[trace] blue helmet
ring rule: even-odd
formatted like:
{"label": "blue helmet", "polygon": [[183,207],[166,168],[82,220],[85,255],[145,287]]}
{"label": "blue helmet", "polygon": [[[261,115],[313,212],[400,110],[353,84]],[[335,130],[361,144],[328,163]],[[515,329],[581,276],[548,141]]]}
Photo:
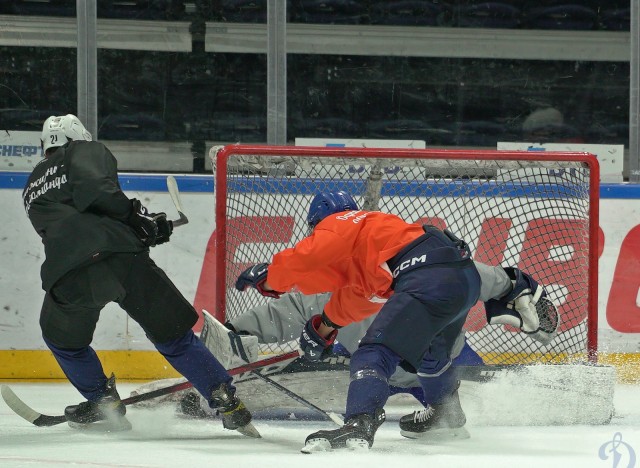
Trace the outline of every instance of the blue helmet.
{"label": "blue helmet", "polygon": [[307,219],[309,226],[312,229],[321,221],[328,216],[339,212],[357,210],[359,209],[357,204],[353,198],[348,193],[341,191],[335,192],[326,192],[316,195],[311,202]]}

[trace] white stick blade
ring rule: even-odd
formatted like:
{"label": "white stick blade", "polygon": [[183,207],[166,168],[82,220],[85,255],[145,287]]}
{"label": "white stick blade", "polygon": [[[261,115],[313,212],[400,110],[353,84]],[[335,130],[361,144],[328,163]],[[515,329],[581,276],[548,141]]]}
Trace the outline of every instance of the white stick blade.
{"label": "white stick blade", "polygon": [[11,390],[11,388],[5,385],[0,385],[0,392],[6,404],[18,415],[32,423],[42,415],[28,406]]}

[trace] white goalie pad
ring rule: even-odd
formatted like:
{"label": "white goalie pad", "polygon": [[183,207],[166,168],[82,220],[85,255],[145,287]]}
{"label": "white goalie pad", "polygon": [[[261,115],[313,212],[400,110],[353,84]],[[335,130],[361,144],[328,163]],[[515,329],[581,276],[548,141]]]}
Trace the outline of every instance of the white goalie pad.
{"label": "white goalie pad", "polygon": [[251,362],[255,362],[258,358],[258,337],[247,335],[239,335],[232,332],[205,310],[202,311],[204,321],[202,330],[200,335],[200,339],[203,343],[221,363],[225,369],[238,367]]}

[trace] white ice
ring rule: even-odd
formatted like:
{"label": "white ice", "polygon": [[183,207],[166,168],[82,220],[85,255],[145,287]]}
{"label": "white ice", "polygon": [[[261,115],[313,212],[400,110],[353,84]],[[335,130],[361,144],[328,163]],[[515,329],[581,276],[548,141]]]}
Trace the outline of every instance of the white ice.
{"label": "white ice", "polygon": [[[17,416],[0,400],[0,467],[26,467],[212,467],[301,468],[307,466],[324,466],[352,468],[477,467],[539,468],[566,467],[626,468],[639,465],[640,452],[640,386],[616,385],[615,401],[615,416],[609,425],[591,426],[483,426],[483,412],[509,398],[518,398],[513,395],[500,395],[490,404],[483,403],[481,411],[467,411],[470,439],[434,444],[403,438],[399,433],[396,417],[414,408],[404,400],[387,405],[390,418],[378,431],[373,449],[363,452],[340,451],[307,455],[299,453],[305,438],[311,432],[332,427],[332,423],[316,422],[256,420],[255,425],[263,435],[263,439],[250,439],[235,432],[224,430],[219,421],[187,420],[177,415],[173,406],[167,405],[154,408],[130,408],[127,415],[134,427],[132,431],[120,433],[100,433],[73,429],[64,424],[52,427],[38,428]],[[78,403],[82,399],[68,383],[15,383],[4,381],[28,404],[43,414],[60,415],[66,405]],[[473,390],[462,388],[461,397],[464,406],[474,400]],[[119,383],[120,395],[128,395],[138,384]],[[617,444],[614,451],[612,440],[617,433]]]}

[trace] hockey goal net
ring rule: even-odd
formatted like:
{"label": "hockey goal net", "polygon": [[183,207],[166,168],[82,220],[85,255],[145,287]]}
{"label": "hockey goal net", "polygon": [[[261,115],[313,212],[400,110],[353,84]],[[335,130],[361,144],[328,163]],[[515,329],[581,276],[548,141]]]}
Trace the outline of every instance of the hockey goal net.
{"label": "hockey goal net", "polygon": [[[471,311],[465,326],[468,342],[489,364],[531,363],[594,359],[597,340],[597,251],[599,179],[598,163],[594,156],[586,153],[514,152],[483,150],[430,150],[229,145],[210,149],[215,177],[216,214],[216,313],[219,319],[230,319],[268,300],[253,290],[240,293],[233,287],[238,274],[251,264],[270,261],[275,253],[293,245],[307,235],[306,215],[312,196],[321,191],[344,190],[352,194],[362,208],[396,214],[408,221],[446,227],[470,244],[475,260],[491,265],[515,266],[529,273],[546,288],[561,317],[559,335],[545,347],[512,327],[487,325],[483,304],[479,303]],[[297,343],[281,346],[265,345],[264,352],[279,352],[291,350]]]}

